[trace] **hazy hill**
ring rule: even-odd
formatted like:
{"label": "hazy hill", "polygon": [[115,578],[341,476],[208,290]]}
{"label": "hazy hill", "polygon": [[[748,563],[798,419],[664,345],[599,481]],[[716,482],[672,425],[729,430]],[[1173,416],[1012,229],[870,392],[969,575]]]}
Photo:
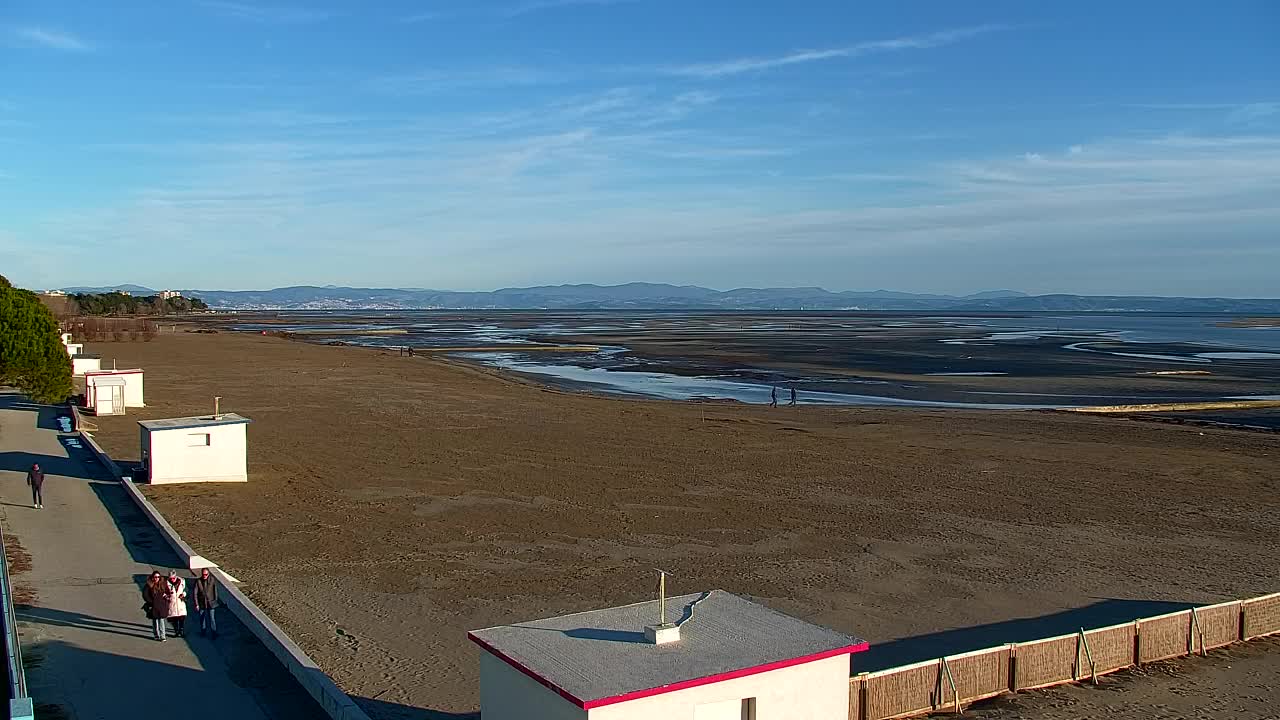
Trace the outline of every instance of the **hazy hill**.
{"label": "hazy hill", "polygon": [[885,290],[832,292],[818,287],[778,288],[741,288],[719,291],[701,287],[648,283],[632,283],[610,286],[586,284],[508,288],[487,292],[460,292],[423,289],[298,286],[257,291],[184,290],[184,294],[203,299],[216,309],[675,309],[778,310],[885,310],[971,312],[1034,311],[1127,311],[1280,314],[1280,299],[1251,299],[1077,295],[1057,294],[1034,296],[1010,290],[994,290],[963,296],[906,293]]}

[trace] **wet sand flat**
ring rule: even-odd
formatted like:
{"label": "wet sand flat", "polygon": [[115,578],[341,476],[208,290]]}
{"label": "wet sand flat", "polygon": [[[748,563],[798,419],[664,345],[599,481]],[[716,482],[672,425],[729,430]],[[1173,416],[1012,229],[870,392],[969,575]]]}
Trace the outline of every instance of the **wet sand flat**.
{"label": "wet sand flat", "polygon": [[477,652],[465,639],[465,630],[645,599],[653,592],[652,567],[674,570],[673,593],[721,588],[755,598],[779,610],[864,637],[878,646],[862,663],[881,665],[1022,639],[1013,635],[1153,614],[1174,603],[1211,602],[1275,591],[1280,548],[1273,540],[1280,482],[1275,435],[1036,412],[791,408],[615,399],[559,391],[446,360],[229,333],[201,335],[180,333],[145,343],[98,343],[93,349],[123,366],[145,367],[148,409],[101,420],[99,437],[114,457],[137,458],[137,420],[209,412],[216,394],[226,409],[251,417],[249,484],[151,487],[146,491],[192,545],[245,581],[245,589],[347,690],[379,718],[432,718],[472,712],[478,707]]}

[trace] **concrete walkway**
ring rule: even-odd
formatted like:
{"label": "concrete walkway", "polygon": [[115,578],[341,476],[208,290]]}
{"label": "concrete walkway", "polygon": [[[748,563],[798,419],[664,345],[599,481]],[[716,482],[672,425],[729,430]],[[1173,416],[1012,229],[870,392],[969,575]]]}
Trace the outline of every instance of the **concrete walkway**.
{"label": "concrete walkway", "polygon": [[[141,609],[140,586],[152,569],[166,570],[179,561],[124,492],[84,450],[75,448],[76,436],[61,434],[56,427],[57,409],[32,405],[16,394],[0,390],[0,511],[12,557],[29,552],[30,562],[17,557],[11,569],[30,694],[36,702],[38,718],[129,720],[156,714],[155,701],[167,703],[174,717],[189,719],[289,720],[327,717],[284,669],[225,609],[219,610],[220,636],[216,641],[200,637],[193,614],[187,638],[157,642]],[[43,510],[32,509],[24,472],[36,461],[46,470]],[[188,582],[192,575],[179,567]]]}

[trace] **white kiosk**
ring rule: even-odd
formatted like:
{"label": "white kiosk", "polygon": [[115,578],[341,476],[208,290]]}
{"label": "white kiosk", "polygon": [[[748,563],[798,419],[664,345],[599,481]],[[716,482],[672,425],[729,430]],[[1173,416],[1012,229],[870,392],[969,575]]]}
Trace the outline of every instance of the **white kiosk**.
{"label": "white kiosk", "polygon": [[147,481],[153,484],[200,482],[247,482],[247,426],[249,419],[233,413],[215,415],[139,421],[142,462],[147,474]]}
{"label": "white kiosk", "polygon": [[91,398],[91,380],[98,379],[97,384],[101,385],[101,379],[112,377],[118,378],[122,383],[124,408],[140,408],[145,407],[144,396],[144,371],[138,367],[133,369],[124,369],[89,371],[85,372],[86,384],[86,405],[90,407],[94,405]]}
{"label": "white kiosk", "polygon": [[86,375],[85,407],[91,410],[98,416],[121,415],[126,414],[125,390],[126,382],[124,378],[108,374],[91,374]]}

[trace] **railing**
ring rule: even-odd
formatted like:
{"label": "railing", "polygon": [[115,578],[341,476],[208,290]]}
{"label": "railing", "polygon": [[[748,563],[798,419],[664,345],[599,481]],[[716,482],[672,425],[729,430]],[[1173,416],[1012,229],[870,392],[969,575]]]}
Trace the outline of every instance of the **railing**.
{"label": "railing", "polygon": [[1280,632],[1280,593],[1241,601],[1234,601],[1141,619],[1117,625],[1021,643],[1015,643],[859,675],[851,678],[849,720],[882,720],[947,710],[959,711],[966,704],[1005,693],[1083,681],[1096,682],[1099,676],[1145,663],[1194,654],[1233,643]]}
{"label": "railing", "polygon": [[10,580],[8,559],[4,550],[5,544],[3,529],[0,529],[0,604],[2,608],[5,649],[5,658],[10,702],[26,700],[28,697],[20,644],[17,629],[17,625]]}

